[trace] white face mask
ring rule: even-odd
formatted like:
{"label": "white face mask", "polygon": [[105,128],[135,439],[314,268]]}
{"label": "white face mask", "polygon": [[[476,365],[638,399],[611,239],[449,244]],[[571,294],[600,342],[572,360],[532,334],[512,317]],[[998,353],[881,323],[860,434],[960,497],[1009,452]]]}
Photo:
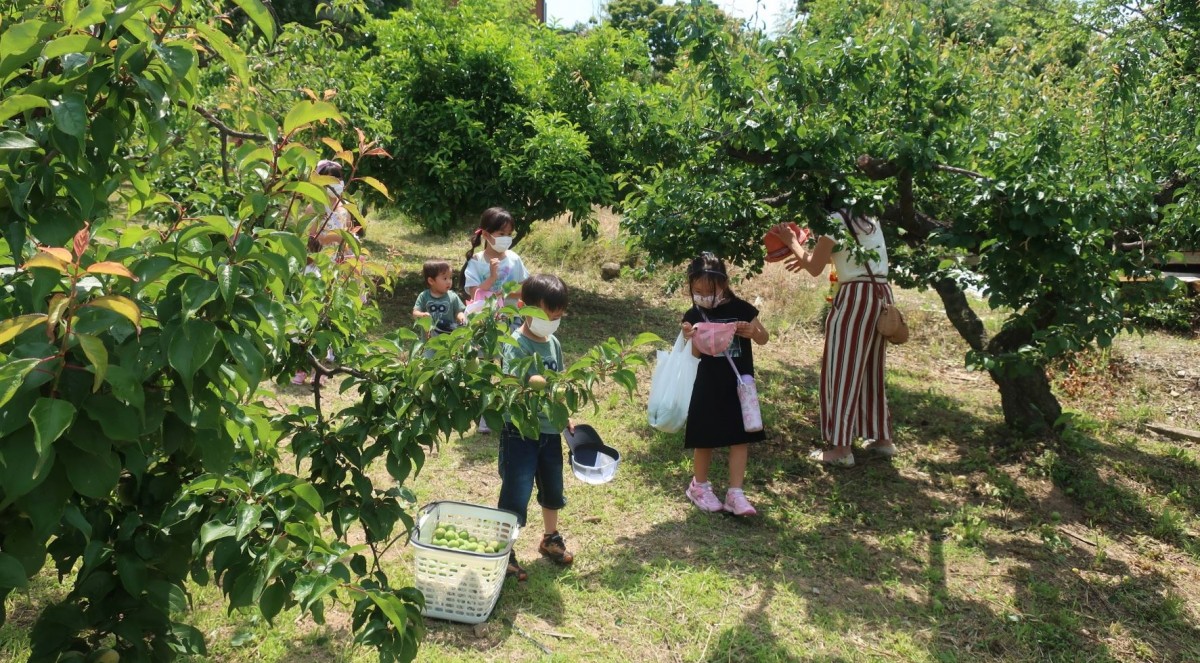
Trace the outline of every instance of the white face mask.
{"label": "white face mask", "polygon": [[715,307],[720,301],[722,297],[720,294],[715,294],[706,296],[693,294],[693,300],[696,305],[702,308],[710,309]]}
{"label": "white face mask", "polygon": [[556,332],[562,319],[554,320],[545,320],[538,318],[528,317],[530,331],[536,336],[543,338],[548,338]]}
{"label": "white face mask", "polygon": [[494,236],[490,244],[495,252],[504,253],[511,247],[513,239],[511,236]]}
{"label": "white face mask", "polygon": [[344,184],[340,182],[327,186],[327,190],[336,198],[340,198],[344,190]]}

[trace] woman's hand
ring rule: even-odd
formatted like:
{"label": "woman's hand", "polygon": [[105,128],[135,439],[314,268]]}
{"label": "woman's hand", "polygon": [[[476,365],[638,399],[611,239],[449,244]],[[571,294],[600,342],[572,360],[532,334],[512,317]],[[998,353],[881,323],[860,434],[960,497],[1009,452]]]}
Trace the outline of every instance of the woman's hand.
{"label": "woman's hand", "polygon": [[692,324],[688,322],[682,322],[681,329],[682,333],[685,340],[691,340],[695,332],[695,330]]}
{"label": "woman's hand", "polygon": [[773,225],[769,232],[773,234],[786,244],[795,254],[802,246],[803,238],[797,234],[790,224],[784,223]]}

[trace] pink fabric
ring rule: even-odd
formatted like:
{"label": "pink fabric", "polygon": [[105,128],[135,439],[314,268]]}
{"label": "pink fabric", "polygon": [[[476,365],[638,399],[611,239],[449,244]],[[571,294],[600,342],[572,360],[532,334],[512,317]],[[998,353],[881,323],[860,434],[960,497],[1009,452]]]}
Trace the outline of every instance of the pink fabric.
{"label": "pink fabric", "polygon": [[694,324],[695,332],[692,338],[693,345],[702,353],[712,356],[719,355],[727,349],[734,337],[736,329],[736,323],[723,323],[702,322]]}

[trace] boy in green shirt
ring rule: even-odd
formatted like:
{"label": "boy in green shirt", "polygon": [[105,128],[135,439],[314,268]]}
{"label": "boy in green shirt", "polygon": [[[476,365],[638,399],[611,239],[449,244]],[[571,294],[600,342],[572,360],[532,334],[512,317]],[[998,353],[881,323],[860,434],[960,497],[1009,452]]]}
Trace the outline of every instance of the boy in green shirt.
{"label": "boy in green shirt", "polygon": [[450,264],[443,260],[429,260],[423,264],[423,275],[427,288],[418,297],[414,306],[413,313],[414,318],[431,317],[431,333],[450,331],[457,325],[465,324],[465,306],[457,294],[451,290],[453,283],[453,276]]}
{"label": "boy in green shirt", "polygon": [[[529,501],[535,484],[538,490],[538,502],[542,509],[544,535],[539,546],[539,552],[559,564],[568,565],[573,562],[573,555],[567,551],[564,540],[557,530],[558,512],[565,504],[563,476],[562,436],[545,415],[540,415],[540,435],[536,438],[525,438],[507,419],[500,437],[498,465],[502,481],[498,507],[516,513],[521,526],[525,526]],[[561,344],[554,335],[566,307],[568,299],[566,285],[557,276],[540,274],[529,277],[522,283],[521,299],[524,306],[541,308],[548,320],[525,315],[521,326],[512,334],[517,345],[505,345],[502,351],[504,372],[512,374],[516,370],[514,363],[523,358],[538,355],[545,370],[558,372],[564,368]],[[524,581],[527,576],[513,553],[510,557],[508,574]]]}

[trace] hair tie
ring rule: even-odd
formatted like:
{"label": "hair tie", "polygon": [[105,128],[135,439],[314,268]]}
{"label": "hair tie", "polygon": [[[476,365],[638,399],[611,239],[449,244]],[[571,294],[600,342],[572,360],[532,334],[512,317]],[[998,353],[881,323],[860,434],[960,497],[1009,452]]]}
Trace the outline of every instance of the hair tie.
{"label": "hair tie", "polygon": [[725,272],[713,270],[705,269],[701,271],[704,273],[720,276],[728,276]]}
{"label": "hair tie", "polygon": [[482,228],[478,228],[473,232],[473,236],[480,236],[483,231],[483,229]]}

